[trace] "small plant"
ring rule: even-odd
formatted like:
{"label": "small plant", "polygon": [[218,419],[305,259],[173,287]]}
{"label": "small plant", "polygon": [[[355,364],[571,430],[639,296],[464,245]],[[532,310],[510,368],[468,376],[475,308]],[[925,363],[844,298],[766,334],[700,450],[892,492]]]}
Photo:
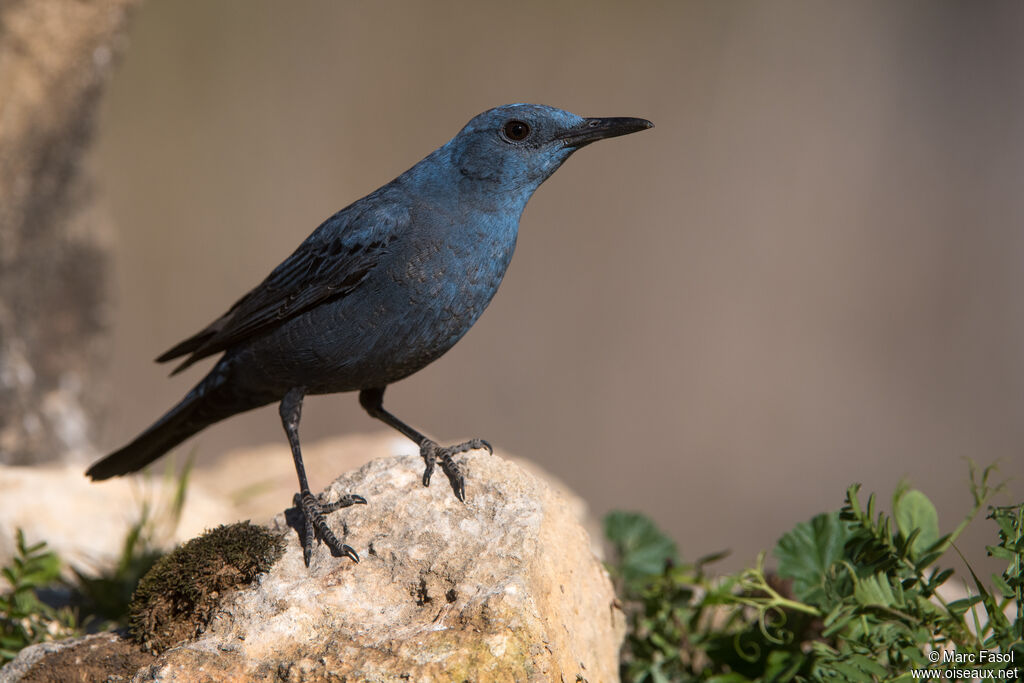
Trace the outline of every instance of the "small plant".
{"label": "small plant", "polygon": [[62,638],[75,634],[75,620],[73,612],[67,607],[57,609],[46,604],[39,597],[39,592],[57,583],[60,576],[60,561],[56,554],[46,549],[46,542],[41,542],[30,546],[26,543],[24,533],[19,528],[16,532],[16,551],[9,565],[2,568],[0,572],[10,585],[8,592],[0,594],[0,665],[14,658],[20,649],[28,645]]}
{"label": "small plant", "polygon": [[[721,554],[690,564],[680,562],[673,544],[646,517],[614,512],[605,519],[605,531],[617,554],[612,570],[630,622],[622,669],[626,682],[708,681],[727,683],[782,681],[899,681],[941,676],[948,671],[961,677],[968,668],[979,676],[1019,677],[1024,655],[1022,604],[1024,545],[1024,505],[990,508],[989,517],[999,526],[999,544],[987,547],[990,554],[1008,562],[1008,568],[985,585],[968,565],[971,592],[964,598],[947,603],[938,590],[952,578],[954,570],[937,565],[969,523],[1002,487],[990,484],[994,467],[978,472],[972,465],[970,483],[974,506],[954,532],[941,536],[935,507],[923,493],[902,484],[893,496],[892,517],[877,510],[873,494],[862,506],[857,485],[849,487],[843,508],[799,524],[781,538],[773,551],[778,563],[775,574],[765,573],[763,553],[751,569],[723,577],[711,578],[704,568]],[[1006,616],[1015,605],[1015,616]]]}

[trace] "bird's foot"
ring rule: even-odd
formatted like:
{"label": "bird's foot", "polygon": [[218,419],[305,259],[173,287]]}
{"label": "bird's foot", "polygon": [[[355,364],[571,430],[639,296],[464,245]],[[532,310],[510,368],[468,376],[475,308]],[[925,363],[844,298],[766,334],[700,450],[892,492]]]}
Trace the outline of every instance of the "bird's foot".
{"label": "bird's foot", "polygon": [[295,494],[292,505],[301,510],[304,520],[304,532],[302,540],[304,564],[308,567],[310,563],[314,538],[318,538],[325,543],[335,556],[347,556],[355,562],[359,562],[359,556],[353,548],[339,541],[326,523],[325,515],[336,510],[356,504],[366,504],[366,500],[362,496],[351,494],[342,496],[339,500],[332,503],[323,503],[308,490]]}
{"label": "bird's foot", "polygon": [[493,455],[493,449],[487,441],[480,439],[475,439],[453,446],[443,447],[427,438],[420,446],[420,453],[426,464],[422,480],[424,486],[428,486],[435,467],[435,463],[439,460],[442,469],[449,481],[455,494],[459,500],[465,502],[465,478],[459,465],[454,461],[453,456],[468,451],[478,449],[485,449]]}

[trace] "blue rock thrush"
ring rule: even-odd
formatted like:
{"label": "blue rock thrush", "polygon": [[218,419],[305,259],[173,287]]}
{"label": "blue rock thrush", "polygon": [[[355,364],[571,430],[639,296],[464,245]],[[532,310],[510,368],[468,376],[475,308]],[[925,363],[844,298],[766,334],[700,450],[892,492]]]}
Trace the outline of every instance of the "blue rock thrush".
{"label": "blue rock thrush", "polygon": [[93,464],[86,474],[97,481],[138,470],[205,427],[238,413],[280,401],[280,414],[293,456],[300,487],[293,504],[303,513],[303,551],[307,567],[315,535],[336,555],[359,561],[355,551],[335,538],[323,515],[366,500],[356,494],[326,504],[311,494],[301,457],[298,428],[304,395],[356,391],[366,412],[415,441],[426,464],[422,484],[427,485],[438,462],[460,501],[465,499],[464,477],[453,455],[491,445],[479,439],[443,448],[383,408],[385,387],[419,370],[449,350],[473,325],[495,294],[513,254],[521,215],[531,195],[572,153],[591,142],[652,128],[650,121],[634,118],[585,118],[547,106],[514,103],[477,115],[451,140],[391,182],[328,218],[268,277],[211,324],[157,358],[160,363],[185,356],[175,373],[206,357],[223,353],[208,374],[173,408],[129,444]]}

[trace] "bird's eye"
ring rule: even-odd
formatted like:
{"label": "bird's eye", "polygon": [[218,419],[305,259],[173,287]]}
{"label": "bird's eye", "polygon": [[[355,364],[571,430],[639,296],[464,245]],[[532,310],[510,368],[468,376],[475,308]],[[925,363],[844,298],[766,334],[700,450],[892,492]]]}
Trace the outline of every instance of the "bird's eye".
{"label": "bird's eye", "polygon": [[531,131],[531,127],[525,122],[518,120],[510,120],[503,126],[503,133],[506,138],[511,141],[522,141],[530,135]]}

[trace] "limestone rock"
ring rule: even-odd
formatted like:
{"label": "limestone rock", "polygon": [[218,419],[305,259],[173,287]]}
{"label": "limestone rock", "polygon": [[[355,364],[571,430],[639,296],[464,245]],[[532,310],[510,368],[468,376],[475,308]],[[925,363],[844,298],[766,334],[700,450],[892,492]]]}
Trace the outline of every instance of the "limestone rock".
{"label": "limestone rock", "polygon": [[97,681],[127,681],[139,670],[154,660],[154,656],[144,652],[135,644],[121,635],[113,633],[102,633],[55,642],[47,642],[24,648],[15,660],[0,668],[0,683],[89,683]]}
{"label": "limestone rock", "polygon": [[364,495],[369,502],[331,514],[330,525],[362,555],[359,565],[333,556],[320,544],[307,571],[296,534],[279,515],[274,525],[287,533],[287,548],[281,561],[253,589],[230,595],[207,631],[199,639],[164,653],[137,681],[247,680],[474,681],[615,681],[625,620],[615,606],[612,585],[567,501],[545,483],[502,458],[475,451],[461,457],[467,476],[467,503],[458,502],[440,471],[428,489],[421,486],[422,463],[417,457],[380,458],[337,480],[329,489],[328,501],[348,492]]}
{"label": "limestone rock", "polygon": [[369,503],[332,513],[327,519],[337,534],[361,554],[360,564],[332,556],[324,545],[316,545],[310,568],[304,568],[296,531],[285,526],[286,514],[278,515],[273,525],[286,536],[287,547],[281,560],[251,588],[226,595],[216,616],[199,638],[168,650],[135,674],[133,681],[591,681],[618,681],[618,655],[625,628],[610,582],[569,502],[550,486],[510,461],[478,451],[459,456],[467,476],[467,503],[458,502],[440,470],[429,488],[421,486],[422,462],[418,457],[379,458],[333,482],[325,497],[330,501],[345,493],[360,493]]}

